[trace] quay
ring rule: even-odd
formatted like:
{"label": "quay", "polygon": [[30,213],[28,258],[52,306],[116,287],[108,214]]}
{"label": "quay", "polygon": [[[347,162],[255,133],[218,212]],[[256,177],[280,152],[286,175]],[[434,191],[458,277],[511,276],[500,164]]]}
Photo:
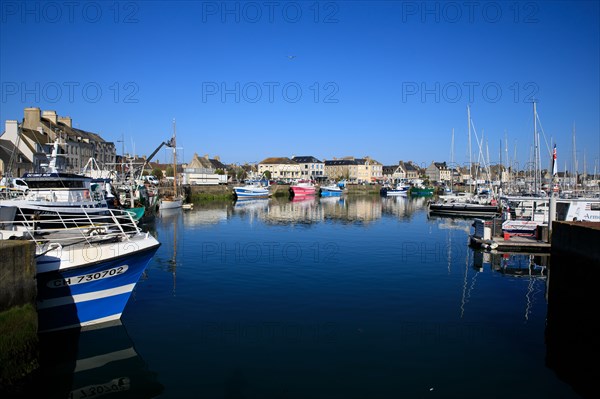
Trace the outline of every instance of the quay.
{"label": "quay", "polygon": [[38,346],[38,320],[35,301],[37,293],[36,284],[36,266],[34,244],[28,241],[6,240],[0,238],[0,397],[11,397],[22,392],[26,384],[26,377],[38,367],[39,363],[37,350]]}

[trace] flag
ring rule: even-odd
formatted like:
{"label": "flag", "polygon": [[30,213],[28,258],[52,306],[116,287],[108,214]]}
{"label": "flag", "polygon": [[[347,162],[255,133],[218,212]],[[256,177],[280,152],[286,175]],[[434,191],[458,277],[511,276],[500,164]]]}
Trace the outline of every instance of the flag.
{"label": "flag", "polygon": [[553,154],[553,165],[552,176],[556,176],[557,174],[557,157],[556,144],[554,145]]}

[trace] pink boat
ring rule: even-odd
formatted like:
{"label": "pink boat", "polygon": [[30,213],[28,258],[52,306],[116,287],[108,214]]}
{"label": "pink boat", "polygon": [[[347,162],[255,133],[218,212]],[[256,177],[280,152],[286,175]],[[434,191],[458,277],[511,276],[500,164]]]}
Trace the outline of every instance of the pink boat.
{"label": "pink boat", "polygon": [[303,180],[290,186],[290,193],[294,196],[301,196],[316,195],[316,188],[314,184],[309,181]]}

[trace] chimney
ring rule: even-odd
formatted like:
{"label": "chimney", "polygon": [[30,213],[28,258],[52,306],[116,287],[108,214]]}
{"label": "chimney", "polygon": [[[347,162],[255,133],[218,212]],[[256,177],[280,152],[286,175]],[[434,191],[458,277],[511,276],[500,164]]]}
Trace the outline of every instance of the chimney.
{"label": "chimney", "polygon": [[209,159],[209,155],[207,154],[205,154],[204,157],[207,161]]}
{"label": "chimney", "polygon": [[41,126],[40,117],[41,112],[39,108],[35,107],[29,108],[24,108],[24,120],[23,127],[34,130]]}
{"label": "chimney", "polygon": [[220,156],[215,156],[214,159],[220,162]]}
{"label": "chimney", "polygon": [[52,123],[57,124],[57,116],[56,111],[49,110],[47,111],[43,111],[42,113],[42,117],[51,121]]}
{"label": "chimney", "polygon": [[60,122],[71,128],[72,128],[72,121],[71,117],[67,116],[63,117],[59,117],[58,119],[58,122]]}
{"label": "chimney", "polygon": [[13,142],[14,143],[16,143],[16,140],[18,132],[18,122],[15,120],[6,120],[5,125],[5,132],[3,136],[3,138],[4,138]]}

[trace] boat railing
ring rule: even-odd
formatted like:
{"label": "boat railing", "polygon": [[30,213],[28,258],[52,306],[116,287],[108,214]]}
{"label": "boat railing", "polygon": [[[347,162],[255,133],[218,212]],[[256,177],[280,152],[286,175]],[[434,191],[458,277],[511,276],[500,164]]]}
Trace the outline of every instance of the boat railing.
{"label": "boat railing", "polygon": [[[111,239],[128,240],[134,235],[141,233],[140,229],[130,213],[119,209],[108,209],[100,214],[96,213],[92,214],[82,207],[82,215],[66,217],[59,212],[50,208],[42,208],[34,215],[25,215],[21,209],[17,208],[18,217],[12,222],[11,230],[19,233],[18,235],[34,241],[39,248],[46,246],[50,243],[59,244],[63,246],[78,243],[84,243],[91,245],[97,242]],[[40,219],[43,214],[44,220]],[[43,227],[39,226],[43,222]]]}

